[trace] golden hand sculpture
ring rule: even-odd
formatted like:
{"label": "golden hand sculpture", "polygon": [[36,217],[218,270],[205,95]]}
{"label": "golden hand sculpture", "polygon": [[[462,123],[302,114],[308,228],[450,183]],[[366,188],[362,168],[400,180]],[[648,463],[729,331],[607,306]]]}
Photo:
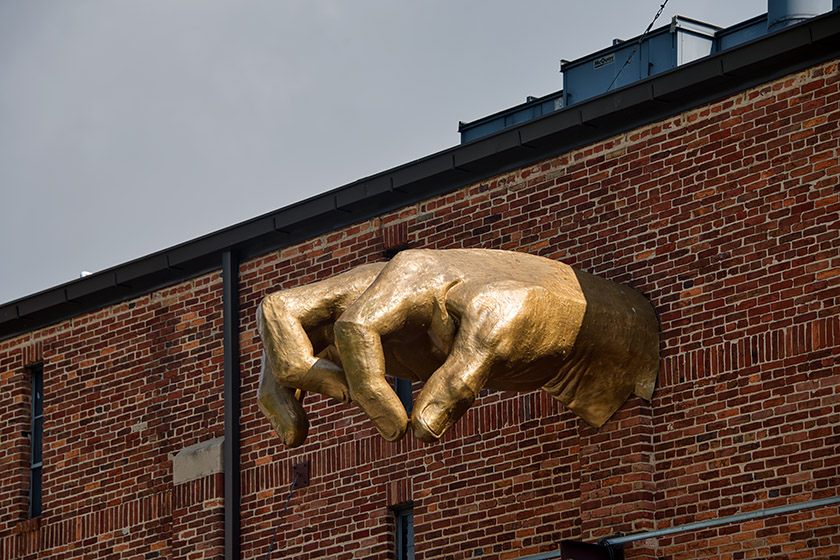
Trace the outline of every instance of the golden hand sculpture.
{"label": "golden hand sculpture", "polygon": [[409,419],[416,437],[427,442],[435,441],[465,413],[482,389],[526,391],[542,388],[590,424],[599,428],[633,393],[650,400],[659,368],[658,322],[650,303],[635,291],[543,257],[497,250],[458,249],[450,250],[405,250],[388,262],[365,265],[323,281],[267,295],[259,307],[257,325],[264,345],[263,368],[258,395],[259,406],[283,441],[292,448],[303,443],[309,424],[300,401],[303,391],[315,391],[345,402],[354,401],[370,418],[382,436],[393,442],[403,437],[409,422],[405,409],[384,375],[424,382]]}

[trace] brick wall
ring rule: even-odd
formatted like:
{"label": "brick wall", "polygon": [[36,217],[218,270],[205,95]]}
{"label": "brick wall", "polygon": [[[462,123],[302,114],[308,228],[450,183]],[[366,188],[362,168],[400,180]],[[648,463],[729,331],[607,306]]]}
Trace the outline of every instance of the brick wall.
{"label": "brick wall", "polygon": [[[173,525],[171,456],[185,446],[223,434],[221,359],[221,280],[214,274],[27,335],[0,343],[4,389],[11,387],[12,402],[3,405],[3,458],[0,470],[2,510],[0,558],[91,558],[170,557],[178,542],[171,532]],[[44,513],[39,523],[27,522],[29,439],[22,434],[29,429],[29,390],[27,364],[43,359],[45,406],[43,488]]]}
{"label": "brick wall", "polygon": [[[559,539],[593,540],[620,532],[631,533],[836,495],[840,480],[840,320],[840,67],[833,61],[717,102],[241,264],[242,484],[242,558],[264,558],[292,482],[291,465],[311,461],[311,485],[294,491],[274,545],[276,558],[392,558],[394,528],[389,506],[414,502],[416,551],[419,558],[513,558],[557,549]],[[311,427],[306,444],[293,452],[282,448],[255,406],[260,350],[254,324],[255,307],[268,292],[324,278],[358,264],[377,260],[405,239],[414,248],[486,247],[534,252],[638,289],[652,300],[662,322],[662,369],[652,403],[633,398],[600,430],[594,430],[542,393],[483,392],[476,404],[439,444],[427,445],[412,439],[387,444],[357,409],[316,396],[306,398]],[[216,273],[0,344],[0,374],[6,399],[0,411],[1,556],[5,558],[222,558],[220,475],[173,486],[171,456],[183,447],[222,435],[221,279]],[[834,506],[636,543],[628,547],[629,558],[840,558],[840,511]],[[44,514],[39,523],[25,521],[28,470],[28,365],[40,358],[45,363]]]}

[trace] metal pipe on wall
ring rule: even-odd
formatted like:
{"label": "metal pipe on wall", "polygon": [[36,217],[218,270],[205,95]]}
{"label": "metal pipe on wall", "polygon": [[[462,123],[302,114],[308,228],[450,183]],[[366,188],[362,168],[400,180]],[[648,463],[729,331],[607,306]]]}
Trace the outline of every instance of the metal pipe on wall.
{"label": "metal pipe on wall", "polygon": [[754,519],[787,513],[797,512],[804,509],[823,507],[840,503],[840,497],[827,498],[798,503],[739,514],[731,516],[676,526],[665,529],[617,537],[608,537],[599,541],[605,544],[616,545],[641,540],[669,535],[682,532],[694,531],[732,523],[738,523]]}
{"label": "metal pipe on wall", "polygon": [[225,423],[224,452],[224,524],[225,560],[240,560],[240,511],[241,499],[240,476],[240,385],[239,334],[239,306],[238,257],[230,249],[222,254],[223,293],[224,397]]}
{"label": "metal pipe on wall", "polygon": [[[695,531],[733,523],[738,523],[754,519],[796,512],[807,509],[830,506],[840,504],[840,496],[831,497],[738,514],[736,515],[676,526],[665,529],[627,535],[603,538],[597,543],[606,547],[620,545],[631,542],[670,535],[683,532]],[[522,557],[518,560],[548,560],[565,558],[561,549],[555,551]]]}

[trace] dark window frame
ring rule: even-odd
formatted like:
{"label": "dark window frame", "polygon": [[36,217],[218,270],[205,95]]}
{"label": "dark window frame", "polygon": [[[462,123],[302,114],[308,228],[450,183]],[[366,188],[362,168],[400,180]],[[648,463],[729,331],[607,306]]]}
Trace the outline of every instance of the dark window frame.
{"label": "dark window frame", "polygon": [[30,457],[29,466],[30,470],[28,500],[29,505],[28,512],[29,519],[41,517],[42,511],[43,424],[44,416],[43,364],[39,363],[28,367],[30,374]]}
{"label": "dark window frame", "polygon": [[394,514],[395,530],[395,546],[396,560],[414,560],[414,541],[413,502],[408,502],[391,508]]}
{"label": "dark window frame", "polygon": [[411,415],[413,407],[413,385],[411,381],[394,377],[394,388],[395,392],[399,398],[409,416]]}

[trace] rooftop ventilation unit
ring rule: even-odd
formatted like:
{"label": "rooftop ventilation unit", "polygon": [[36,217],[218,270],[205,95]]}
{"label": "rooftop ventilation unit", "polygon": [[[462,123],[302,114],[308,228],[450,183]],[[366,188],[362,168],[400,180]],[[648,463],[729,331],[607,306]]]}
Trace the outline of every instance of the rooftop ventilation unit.
{"label": "rooftop ventilation unit", "polygon": [[564,75],[564,89],[540,98],[530,97],[525,103],[468,123],[459,123],[462,144],[500,131],[507,127],[539,117],[704,57],[749,41],[774,31],[840,7],[840,0],[768,0],[768,13],[761,15],[724,29],[713,25],[680,16],[674,16],[670,25],[656,29],[645,35],[624,41],[614,40],[612,46],[573,61],[562,61],[561,70]]}
{"label": "rooftop ventilation unit", "polygon": [[564,105],[575,103],[657,74],[713,53],[715,33],[721,28],[703,22],[675,15],[670,25],[652,31],[646,36],[616,43],[612,46],[582,58],[562,64],[561,69],[564,75]]}

